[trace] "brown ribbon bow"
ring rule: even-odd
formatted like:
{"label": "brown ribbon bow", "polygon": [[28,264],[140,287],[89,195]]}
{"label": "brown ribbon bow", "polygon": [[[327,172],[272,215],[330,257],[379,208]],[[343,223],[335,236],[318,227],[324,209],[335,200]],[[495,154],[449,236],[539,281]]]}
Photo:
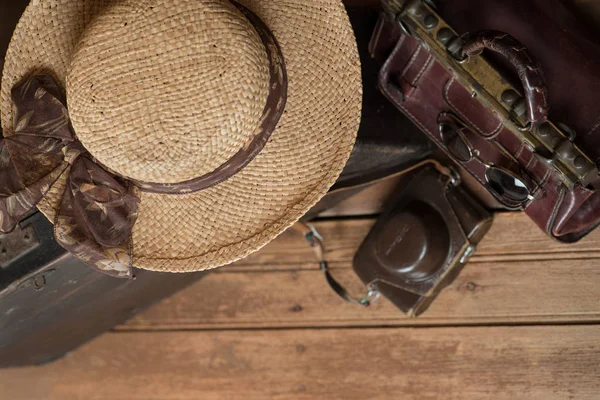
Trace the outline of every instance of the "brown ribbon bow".
{"label": "brown ribbon bow", "polygon": [[33,77],[12,89],[12,98],[15,109],[15,134],[0,141],[0,205],[0,232],[7,233],[13,230],[21,219],[34,208],[63,174],[70,169],[65,190],[54,222],[55,236],[58,243],[77,257],[97,270],[108,275],[125,278],[132,278],[131,233],[137,217],[137,211],[140,200],[137,188],[131,183],[108,172],[91,157],[74,135],[60,86],[53,78],[47,75]]}

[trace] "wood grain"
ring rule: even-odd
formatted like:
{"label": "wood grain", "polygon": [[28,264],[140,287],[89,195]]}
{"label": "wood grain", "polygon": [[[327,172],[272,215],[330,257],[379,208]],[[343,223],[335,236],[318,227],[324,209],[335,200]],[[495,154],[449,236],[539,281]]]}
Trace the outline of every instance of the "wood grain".
{"label": "wood grain", "polygon": [[[550,238],[542,231],[523,213],[500,213],[496,217],[492,228],[477,249],[470,263],[539,260],[586,260],[600,258],[600,230],[596,230],[578,243],[570,244],[562,244]],[[314,268],[315,256],[299,233],[289,230],[259,252],[234,265],[226,267],[228,271],[237,270],[241,271],[301,268],[303,263],[308,270]],[[326,220],[314,224],[325,239],[327,261],[332,262],[350,263],[359,246],[375,222],[371,217],[366,219]]]}
{"label": "wood grain", "polygon": [[[429,310],[419,319],[407,319],[390,303],[384,299],[367,309],[346,304],[336,297],[327,285],[316,263],[315,256],[298,232],[288,232],[250,259],[207,276],[198,283],[117,328],[121,330],[226,329],[238,328],[383,326],[512,324],[594,322],[600,321],[600,275],[596,272],[599,261],[595,259],[600,251],[600,231],[596,231],[583,241],[573,245],[564,245],[549,239],[523,214],[510,213],[498,215],[492,229],[469,264],[455,282],[443,292]],[[327,253],[334,275],[355,294],[362,294],[364,287],[351,270],[351,259],[374,220],[351,219],[316,223],[326,240]]]}
{"label": "wood grain", "polygon": [[96,400],[100,399],[121,400],[266,400],[329,400],[450,399],[536,400],[573,399],[582,400],[598,398],[600,375],[600,326],[540,326],[536,327],[479,327],[475,328],[275,330],[211,332],[123,333],[107,334],[57,363],[39,368],[2,371],[0,375],[0,392],[5,400]]}
{"label": "wood grain", "polygon": [[[597,262],[551,261],[492,263],[479,263],[468,265],[456,281],[442,293],[427,312],[418,319],[408,319],[387,300],[382,299],[366,309],[345,303],[337,297],[327,285],[321,272],[316,269],[292,271],[221,272],[209,275],[196,284],[117,328],[121,330],[151,330],[298,327],[397,326],[422,325],[458,325],[596,322],[600,321],[600,276],[597,272]],[[360,294],[365,288],[349,268],[334,264],[333,274],[355,294]]]}

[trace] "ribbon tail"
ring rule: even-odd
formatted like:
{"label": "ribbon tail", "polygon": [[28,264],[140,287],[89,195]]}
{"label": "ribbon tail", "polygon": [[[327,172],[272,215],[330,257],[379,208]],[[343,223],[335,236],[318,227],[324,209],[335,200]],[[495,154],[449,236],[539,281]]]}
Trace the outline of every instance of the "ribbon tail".
{"label": "ribbon tail", "polygon": [[[95,171],[98,167],[85,158],[80,158],[73,164],[67,187],[55,221],[55,237],[59,244],[94,269],[104,274],[120,278],[133,279],[132,256],[132,242],[131,233],[137,212],[138,199],[133,192],[134,189],[128,186],[118,186],[116,182],[97,183],[99,177],[107,178],[107,174],[101,170]],[[114,183],[115,187],[104,186]],[[116,230],[117,224],[121,228]]]}
{"label": "ribbon tail", "polygon": [[36,207],[36,206],[65,171],[69,165],[65,163],[61,163],[48,173],[29,185],[25,184],[10,158],[5,139],[0,142],[0,179],[3,183],[3,187],[0,191],[0,233],[8,233],[13,231],[22,218]]}
{"label": "ribbon tail", "polygon": [[54,223],[54,231],[57,242],[80,260],[99,272],[113,277],[129,279],[133,279],[131,244],[130,238],[124,242],[113,246],[104,246],[95,240],[88,227],[82,225],[80,216],[81,210],[77,209],[72,191],[67,189],[65,193],[58,213]]}

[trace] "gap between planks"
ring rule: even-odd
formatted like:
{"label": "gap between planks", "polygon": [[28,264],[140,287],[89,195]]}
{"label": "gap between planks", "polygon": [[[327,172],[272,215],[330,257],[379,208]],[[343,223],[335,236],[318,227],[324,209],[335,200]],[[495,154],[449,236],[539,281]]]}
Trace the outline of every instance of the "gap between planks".
{"label": "gap between planks", "polygon": [[[444,290],[428,311],[418,319],[408,319],[384,298],[367,309],[345,304],[327,286],[312,251],[298,233],[288,232],[248,259],[234,265],[217,270],[182,292],[132,319],[116,330],[273,329],[308,326],[314,327],[416,326],[534,325],[552,323],[594,323],[600,321],[600,278],[594,258],[600,250],[600,231],[596,231],[579,243],[567,246],[551,240],[522,213],[498,214],[493,228],[481,244],[476,254],[456,280]],[[356,295],[363,293],[364,286],[351,270],[352,257],[372,224],[372,220],[321,221],[317,225],[325,237],[332,273]],[[536,249],[536,254],[527,253],[529,249]]]}
{"label": "gap between planks", "polygon": [[[244,273],[224,271],[208,275],[195,284],[118,327],[119,330],[225,329],[286,328],[290,327],[407,326],[509,325],[513,324],[530,325],[553,323],[594,323],[600,321],[600,276],[595,265],[588,263],[556,261],[547,261],[503,263],[484,263],[468,265],[454,282],[442,292],[427,312],[417,319],[408,319],[383,297],[367,309],[342,302],[327,285],[321,271],[316,269],[308,270],[255,271]],[[334,276],[353,293],[358,294],[364,292],[364,286],[350,268],[333,270]]]}
{"label": "gap between planks", "polygon": [[[530,261],[543,260],[591,260],[600,259],[600,230],[596,230],[578,243],[568,244],[560,243],[550,238],[542,231],[523,213],[498,213],[491,230],[486,236],[469,262],[474,263]],[[228,271],[242,271],[280,269],[312,269],[316,260],[314,254],[300,234],[289,230],[257,253],[233,265],[224,268]],[[330,263],[348,267],[360,245],[374,223],[374,219],[334,220],[316,222],[315,225],[325,239],[326,257]]]}

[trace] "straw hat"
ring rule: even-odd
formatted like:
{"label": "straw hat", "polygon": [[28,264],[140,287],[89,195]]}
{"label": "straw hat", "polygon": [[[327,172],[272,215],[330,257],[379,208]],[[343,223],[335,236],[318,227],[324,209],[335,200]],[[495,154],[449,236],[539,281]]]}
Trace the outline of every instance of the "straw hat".
{"label": "straw hat", "polygon": [[[203,270],[237,261],[264,246],[291,225],[315,204],[336,180],[350,154],[359,125],[361,106],[361,71],[354,35],[341,0],[239,0],[240,5],[226,0],[32,0],[18,24],[6,56],[1,87],[2,126],[6,137],[14,133],[11,88],[33,73],[50,73],[65,90],[73,130],[90,154],[111,171],[142,186],[138,218],[132,233],[134,267],[158,271],[183,272]],[[288,80],[285,108],[267,142],[223,182],[188,194],[144,190],[143,183],[163,187],[209,176],[250,145],[271,92],[269,53],[253,19],[241,10],[245,7],[269,29],[279,46]],[[54,219],[65,184],[63,176],[37,207],[50,221]]]}

